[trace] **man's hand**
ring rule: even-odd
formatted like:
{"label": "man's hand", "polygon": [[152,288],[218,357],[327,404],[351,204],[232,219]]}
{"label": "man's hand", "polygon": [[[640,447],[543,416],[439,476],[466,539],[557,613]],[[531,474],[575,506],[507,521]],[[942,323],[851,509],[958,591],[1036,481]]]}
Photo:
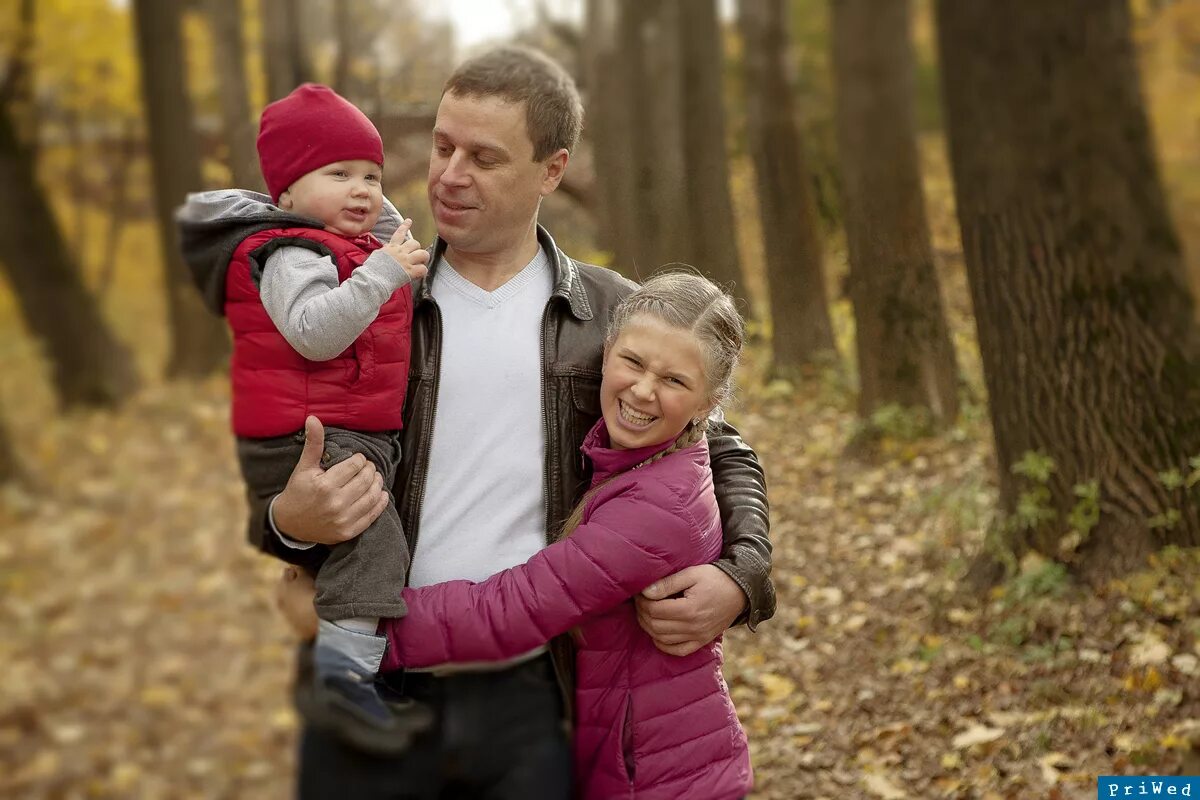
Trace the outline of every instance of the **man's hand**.
{"label": "man's hand", "polygon": [[[677,656],[685,656],[714,640],[744,611],[748,600],[740,587],[725,572],[710,564],[687,568],[657,582],[646,589],[636,599],[639,623],[662,652]],[[682,592],[682,597],[672,597]]]}
{"label": "man's hand", "polygon": [[371,462],[359,453],[324,471],[321,462],[324,451],[324,428],[316,416],[308,416],[305,425],[306,440],[301,456],[283,492],[276,497],[272,509],[276,526],[282,534],[299,541],[335,545],[360,535],[386,508],[389,497],[383,486],[383,479]]}
{"label": "man's hand", "polygon": [[292,629],[301,639],[306,641],[315,638],[318,626],[318,618],[313,603],[315,595],[315,585],[313,579],[308,574],[293,566],[286,566],[275,588],[275,604]]}

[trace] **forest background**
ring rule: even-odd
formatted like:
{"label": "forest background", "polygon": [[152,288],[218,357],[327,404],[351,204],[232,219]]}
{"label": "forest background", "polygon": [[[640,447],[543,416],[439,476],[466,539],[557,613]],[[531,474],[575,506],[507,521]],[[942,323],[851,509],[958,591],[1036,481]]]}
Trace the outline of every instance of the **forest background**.
{"label": "forest background", "polygon": [[[690,262],[734,289],[753,333],[731,417],[762,455],[770,484],[779,610],[773,621],[728,635],[727,677],[753,744],[758,798],[1091,798],[1097,774],[1200,774],[1200,401],[1194,292],[1200,284],[1200,0],[741,1],[544,2],[515,38],[549,51],[577,76],[589,111],[585,140],[541,218],[567,252],[640,277],[666,262]],[[0,16],[0,656],[0,797],[288,797],[297,725],[287,691],[294,643],[270,605],[276,566],[244,545],[241,486],[231,452],[223,322],[204,313],[177,257],[169,215],[188,190],[259,183],[252,143],[259,109],[305,79],[329,82],[368,111],[386,137],[385,188],[427,241],[434,233],[423,196],[430,127],[441,85],[458,59],[453,26],[406,0],[16,0]]]}

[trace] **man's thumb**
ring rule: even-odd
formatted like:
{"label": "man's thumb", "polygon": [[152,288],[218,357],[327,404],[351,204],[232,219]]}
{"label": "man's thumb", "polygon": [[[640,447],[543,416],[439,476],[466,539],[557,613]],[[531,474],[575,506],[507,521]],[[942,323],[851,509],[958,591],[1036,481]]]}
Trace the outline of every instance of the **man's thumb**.
{"label": "man's thumb", "polygon": [[305,443],[298,464],[298,468],[319,468],[324,451],[324,432],[323,425],[317,417],[310,415],[305,419]]}

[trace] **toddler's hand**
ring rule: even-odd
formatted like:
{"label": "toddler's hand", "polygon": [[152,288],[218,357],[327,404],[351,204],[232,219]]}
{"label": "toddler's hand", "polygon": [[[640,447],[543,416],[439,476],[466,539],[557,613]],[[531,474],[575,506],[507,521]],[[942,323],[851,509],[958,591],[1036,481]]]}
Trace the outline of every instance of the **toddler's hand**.
{"label": "toddler's hand", "polygon": [[409,232],[413,223],[411,219],[405,219],[397,229],[383,249],[399,263],[412,280],[423,278],[428,272],[427,264],[429,259],[429,254],[416,239],[409,236]]}

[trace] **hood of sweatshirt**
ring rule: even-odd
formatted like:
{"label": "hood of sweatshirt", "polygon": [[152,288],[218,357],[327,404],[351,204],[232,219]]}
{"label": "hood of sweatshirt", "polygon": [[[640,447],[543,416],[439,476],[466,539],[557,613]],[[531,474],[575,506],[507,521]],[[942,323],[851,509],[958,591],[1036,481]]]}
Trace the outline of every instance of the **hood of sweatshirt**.
{"label": "hood of sweatshirt", "polygon": [[[177,209],[175,215],[182,255],[195,284],[200,291],[207,307],[218,315],[223,315],[226,273],[230,261],[238,247],[245,238],[261,231],[279,228],[323,228],[321,221],[282,210],[274,205],[268,195],[247,190],[225,189],[189,194],[185,203]],[[402,220],[398,211],[385,199],[380,218],[372,233],[386,243]]]}

